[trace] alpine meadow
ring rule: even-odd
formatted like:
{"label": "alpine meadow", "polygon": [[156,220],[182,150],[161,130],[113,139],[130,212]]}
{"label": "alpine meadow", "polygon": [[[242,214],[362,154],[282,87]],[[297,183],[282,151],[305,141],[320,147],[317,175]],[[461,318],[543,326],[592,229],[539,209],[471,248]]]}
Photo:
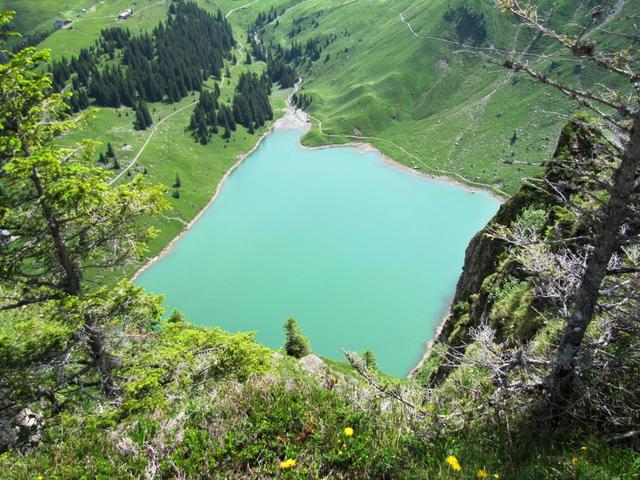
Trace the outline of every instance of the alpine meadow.
{"label": "alpine meadow", "polygon": [[640,469],[640,0],[0,0],[0,477],[4,479],[638,479]]}

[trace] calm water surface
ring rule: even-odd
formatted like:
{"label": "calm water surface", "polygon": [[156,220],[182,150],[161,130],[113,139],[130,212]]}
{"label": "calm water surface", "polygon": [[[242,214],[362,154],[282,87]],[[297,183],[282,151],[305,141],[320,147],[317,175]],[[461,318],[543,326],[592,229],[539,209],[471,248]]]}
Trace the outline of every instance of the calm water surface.
{"label": "calm water surface", "polygon": [[282,326],[287,318],[295,317],[310,340],[315,353],[343,360],[342,349],[361,352],[370,348],[375,354],[381,371],[405,376],[420,358],[426,341],[432,338],[450,300],[463,263],[464,251],[471,237],[494,215],[500,205],[487,194],[475,193],[442,182],[426,179],[387,165],[378,153],[363,153],[351,146],[306,151],[298,145],[302,130],[275,130],[224,184],[220,196],[168,255],[144,272],[137,282],[151,291],[165,295],[168,309],[177,308],[198,325],[218,326],[230,331],[256,330],[256,339],[274,349],[282,346],[284,338]]}

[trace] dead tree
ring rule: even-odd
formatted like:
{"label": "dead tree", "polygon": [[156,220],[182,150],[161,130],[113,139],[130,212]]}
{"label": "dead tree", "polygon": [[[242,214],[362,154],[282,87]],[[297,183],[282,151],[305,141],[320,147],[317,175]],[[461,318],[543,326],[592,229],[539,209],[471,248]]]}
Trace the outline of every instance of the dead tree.
{"label": "dead tree", "polygon": [[534,6],[513,0],[499,0],[497,4],[499,8],[539,34],[551,39],[563,48],[569,55],[617,77],[621,77],[628,82],[620,89],[583,89],[549,77],[520,55],[502,51],[481,51],[473,50],[473,54],[491,63],[499,65],[515,73],[525,74],[538,83],[551,87],[595,114],[602,119],[604,127],[614,132],[618,161],[613,170],[611,181],[607,187],[608,197],[599,210],[583,269],[569,303],[569,313],[558,348],[554,364],[545,383],[557,412],[561,413],[573,394],[573,384],[578,358],[586,332],[596,313],[604,280],[610,272],[610,265],[623,246],[629,242],[629,232],[626,227],[632,216],[634,195],[638,194],[637,180],[640,163],[640,75],[637,56],[632,53],[631,45],[614,52],[603,52],[589,34],[592,27],[596,26],[605,12],[598,10],[591,15],[586,26],[573,36],[556,31],[546,26],[540,19]]}

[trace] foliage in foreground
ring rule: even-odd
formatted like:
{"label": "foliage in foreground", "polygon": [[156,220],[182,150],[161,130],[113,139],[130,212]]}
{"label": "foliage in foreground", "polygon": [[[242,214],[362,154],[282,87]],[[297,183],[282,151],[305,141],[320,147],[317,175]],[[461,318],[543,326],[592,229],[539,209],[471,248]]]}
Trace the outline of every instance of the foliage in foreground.
{"label": "foliage in foreground", "polygon": [[[465,428],[444,430],[436,423],[423,421],[402,405],[376,394],[355,375],[329,369],[325,374],[308,375],[292,357],[273,353],[254,342],[249,335],[233,335],[217,330],[195,328],[175,316],[160,332],[149,337],[120,372],[129,380],[123,384],[123,395],[118,402],[96,401],[89,395],[77,407],[47,420],[41,444],[30,450],[7,452],[0,459],[2,478],[31,479],[40,475],[46,478],[263,478],[475,478],[479,471],[505,478],[534,479],[542,478],[631,479],[640,474],[640,456],[631,448],[617,448],[573,430],[554,443],[547,442],[545,428],[531,419],[511,417],[514,423],[506,427],[504,421],[482,422],[475,412],[492,397],[486,377],[480,368],[462,366],[441,388],[438,395],[422,407],[437,419],[453,415]],[[409,389],[408,383],[395,383],[395,388]]]}

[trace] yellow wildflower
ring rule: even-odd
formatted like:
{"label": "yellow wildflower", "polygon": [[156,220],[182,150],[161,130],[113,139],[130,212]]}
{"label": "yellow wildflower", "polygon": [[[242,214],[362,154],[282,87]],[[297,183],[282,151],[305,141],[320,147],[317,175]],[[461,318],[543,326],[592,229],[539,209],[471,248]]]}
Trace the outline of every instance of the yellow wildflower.
{"label": "yellow wildflower", "polygon": [[576,456],[572,457],[572,461],[574,465],[578,463],[579,460],[578,457],[574,457]]}
{"label": "yellow wildflower", "polygon": [[582,446],[580,449],[581,451],[585,452],[589,449],[585,446]]}
{"label": "yellow wildflower", "polygon": [[476,474],[477,478],[482,479],[483,479],[487,478],[489,474],[488,473],[487,471],[483,469],[479,469]]}
{"label": "yellow wildflower", "polygon": [[346,427],[343,432],[345,436],[349,437],[353,436],[354,432],[353,428],[349,427]]}
{"label": "yellow wildflower", "polygon": [[339,455],[342,455],[343,452],[340,450],[338,452]]}
{"label": "yellow wildflower", "polygon": [[281,462],[280,464],[280,468],[281,470],[285,470],[293,468],[296,466],[296,460],[294,459],[288,459],[286,460]]}
{"label": "yellow wildflower", "polygon": [[498,473],[494,474],[494,479],[499,480],[500,477]]}
{"label": "yellow wildflower", "polygon": [[449,465],[454,471],[460,471],[461,467],[458,460],[455,456],[451,455],[449,455],[446,459],[446,461]]}
{"label": "yellow wildflower", "polygon": [[44,477],[40,475],[41,476],[38,476],[34,479],[37,480],[44,480]]}

